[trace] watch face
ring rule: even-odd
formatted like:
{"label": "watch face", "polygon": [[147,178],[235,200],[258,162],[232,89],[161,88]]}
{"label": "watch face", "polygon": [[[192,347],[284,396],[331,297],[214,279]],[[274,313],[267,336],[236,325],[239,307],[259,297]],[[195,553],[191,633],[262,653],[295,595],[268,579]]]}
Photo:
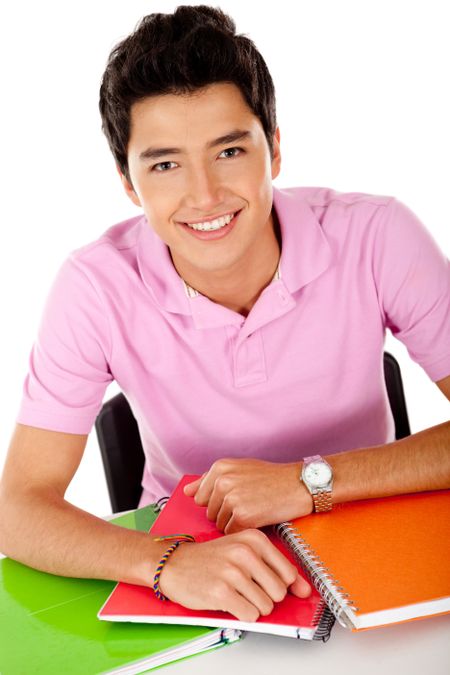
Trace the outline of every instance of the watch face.
{"label": "watch face", "polygon": [[322,462],[312,462],[304,467],[304,479],[313,487],[325,487],[330,481],[332,477],[332,473],[330,467],[326,464]]}

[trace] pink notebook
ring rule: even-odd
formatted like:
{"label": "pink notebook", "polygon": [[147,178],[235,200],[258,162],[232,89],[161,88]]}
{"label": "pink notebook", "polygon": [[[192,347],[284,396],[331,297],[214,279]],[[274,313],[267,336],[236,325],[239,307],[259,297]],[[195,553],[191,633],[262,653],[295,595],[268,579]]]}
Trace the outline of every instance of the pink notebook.
{"label": "pink notebook", "polygon": [[[308,599],[301,599],[289,593],[282,602],[276,604],[270,615],[259,618],[256,622],[248,623],[239,621],[231,614],[220,611],[191,610],[171,601],[163,602],[157,599],[151,588],[119,582],[97,615],[99,619],[110,621],[124,621],[150,623],[168,623],[230,628],[305,639],[327,639],[335,619],[318,593],[315,588]],[[195,536],[196,541],[207,541],[223,535],[206,516],[206,507],[197,506],[192,497],[184,496],[183,486],[198,477],[185,475],[155,522],[150,531],[153,536],[167,535],[177,532],[187,532]],[[274,545],[294,564],[300,569],[299,565],[275,535],[267,531],[269,537]]]}

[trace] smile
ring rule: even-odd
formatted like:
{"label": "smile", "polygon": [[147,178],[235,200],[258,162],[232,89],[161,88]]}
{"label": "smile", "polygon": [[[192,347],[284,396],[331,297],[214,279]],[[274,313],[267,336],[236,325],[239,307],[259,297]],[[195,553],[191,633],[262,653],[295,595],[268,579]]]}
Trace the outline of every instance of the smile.
{"label": "smile", "polygon": [[234,217],[235,213],[231,213],[220,217],[210,221],[195,223],[186,223],[187,226],[195,230],[200,231],[206,231],[217,230],[222,228],[229,224]]}
{"label": "smile", "polygon": [[206,240],[213,240],[225,237],[228,233],[232,231],[242,210],[221,216],[212,220],[195,223],[180,223],[179,225],[197,239]]}

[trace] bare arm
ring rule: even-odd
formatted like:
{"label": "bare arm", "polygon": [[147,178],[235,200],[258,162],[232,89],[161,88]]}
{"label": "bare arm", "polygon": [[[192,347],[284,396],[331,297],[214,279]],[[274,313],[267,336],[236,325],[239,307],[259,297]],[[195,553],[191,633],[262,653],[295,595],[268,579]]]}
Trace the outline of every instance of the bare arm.
{"label": "bare arm", "polygon": [[[383,446],[342,453],[332,456],[331,461],[337,477],[335,501],[340,502],[365,498],[380,497],[404,493],[450,488],[450,422],[446,422]],[[450,376],[436,383],[446,397],[450,402]]]}
{"label": "bare arm", "polygon": [[[11,443],[0,487],[0,550],[5,554],[32,567],[58,575],[117,580],[147,586],[152,585],[157,564],[168,546],[167,542],[154,542],[147,533],[128,530],[104,521],[74,506],[64,499],[65,491],[79,465],[86,443],[86,436],[67,434],[18,425]],[[224,609],[247,621],[256,620],[260,614],[269,614],[275,601],[281,600],[289,589],[300,597],[310,594],[309,585],[300,578],[296,569],[271,543],[262,532],[250,530],[210,542],[182,545],[173,554],[161,575],[160,588],[165,595],[189,607],[201,609]]]}
{"label": "bare arm", "polygon": [[26,564],[44,571],[60,575],[117,580],[121,579],[132,583],[145,584],[150,582],[151,572],[156,565],[163,546],[151,540],[145,533],[119,528],[76,507],[64,499],[64,494],[80,462],[87,440],[86,436],[49,431],[21,425],[17,425],[9,450],[0,487],[0,511],[2,515],[0,531],[0,551]]}
{"label": "bare arm", "polygon": [[[450,421],[422,431],[405,438],[383,446],[342,453],[332,456],[330,461],[337,476],[335,502],[341,502],[365,498],[380,497],[403,493],[450,488]],[[450,375],[435,383],[450,402]]]}
{"label": "bare arm", "polygon": [[[185,488],[186,493],[195,497],[196,503],[208,505],[208,517],[216,521],[219,528],[227,533],[236,532],[247,527],[260,527],[309,514],[312,510],[312,497],[299,480],[302,462],[282,464],[245,459],[224,459],[215,463],[203,479],[196,481]],[[397,441],[384,445],[328,455],[326,459],[332,465],[334,474],[333,499],[334,503],[429,490],[450,488],[450,422],[446,422]],[[436,384],[450,401],[450,375]]]}
{"label": "bare arm", "polygon": [[383,446],[336,454],[328,459],[333,467],[336,479],[333,499],[336,503],[361,499],[379,497],[430,490],[450,488],[450,421]]}

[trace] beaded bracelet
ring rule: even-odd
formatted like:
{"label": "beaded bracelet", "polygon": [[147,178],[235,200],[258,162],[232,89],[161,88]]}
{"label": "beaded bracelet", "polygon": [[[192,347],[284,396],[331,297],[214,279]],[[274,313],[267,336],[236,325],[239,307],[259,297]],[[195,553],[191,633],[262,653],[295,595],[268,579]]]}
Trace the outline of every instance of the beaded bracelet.
{"label": "beaded bracelet", "polygon": [[179,534],[175,535],[164,536],[153,539],[156,541],[175,540],[173,544],[166,550],[157,567],[153,582],[153,589],[155,594],[159,600],[164,601],[169,599],[160,591],[159,584],[160,576],[164,566],[170,556],[177,548],[181,543],[190,543],[195,542],[195,538],[193,536],[186,534]]}

